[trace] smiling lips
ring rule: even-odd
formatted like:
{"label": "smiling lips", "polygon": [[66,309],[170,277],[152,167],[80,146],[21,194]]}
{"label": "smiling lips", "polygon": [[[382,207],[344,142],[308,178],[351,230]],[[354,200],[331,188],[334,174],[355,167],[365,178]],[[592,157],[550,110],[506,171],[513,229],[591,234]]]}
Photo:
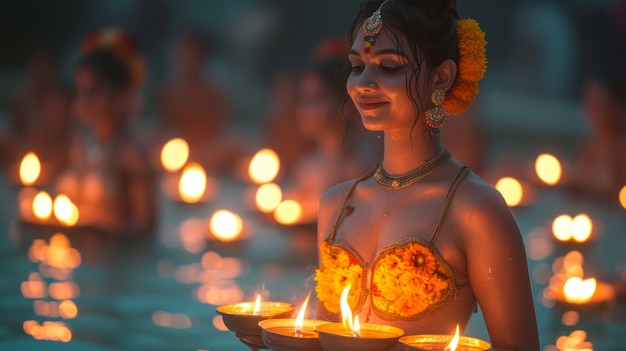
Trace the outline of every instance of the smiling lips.
{"label": "smiling lips", "polygon": [[372,110],[380,108],[388,104],[388,102],[377,100],[366,100],[364,99],[359,101],[359,105],[362,110]]}

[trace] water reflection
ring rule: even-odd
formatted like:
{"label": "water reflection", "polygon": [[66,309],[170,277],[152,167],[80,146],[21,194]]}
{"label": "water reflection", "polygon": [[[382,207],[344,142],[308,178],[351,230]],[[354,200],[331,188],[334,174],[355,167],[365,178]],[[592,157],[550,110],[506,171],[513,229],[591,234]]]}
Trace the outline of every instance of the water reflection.
{"label": "water reflection", "polygon": [[[31,262],[40,264],[38,272],[31,272],[26,281],[21,282],[21,292],[23,297],[27,299],[34,299],[33,306],[34,314],[45,319],[73,319],[77,317],[79,310],[74,301],[80,294],[80,288],[72,279],[74,270],[81,265],[81,254],[77,249],[73,248],[68,237],[60,232],[50,237],[48,242],[42,239],[34,239],[28,249],[28,255]],[[41,322],[33,320],[26,320],[23,324],[23,328],[26,334],[38,340],[69,342],[72,338],[72,328],[63,322],[54,320],[45,320]]]}

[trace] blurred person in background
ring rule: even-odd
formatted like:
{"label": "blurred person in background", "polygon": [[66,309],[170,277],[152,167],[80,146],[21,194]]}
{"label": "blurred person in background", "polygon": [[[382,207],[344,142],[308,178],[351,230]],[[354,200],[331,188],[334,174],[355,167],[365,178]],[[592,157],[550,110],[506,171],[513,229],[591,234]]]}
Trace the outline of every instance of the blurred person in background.
{"label": "blurred person in background", "polygon": [[230,98],[226,90],[207,74],[205,69],[213,54],[213,48],[204,35],[197,32],[189,32],[180,36],[172,47],[172,74],[158,93],[157,104],[160,130],[164,133],[167,138],[176,137],[183,137],[190,146],[190,159],[198,162],[210,171],[224,170],[233,166],[233,162],[242,154],[241,142],[230,129],[232,113]]}
{"label": "blurred person in background", "polygon": [[71,163],[69,168],[57,181],[57,192],[67,195],[76,205],[80,214],[78,225],[91,227],[97,230],[115,234],[130,234],[135,235],[149,233],[154,229],[156,215],[155,180],[148,163],[144,146],[135,140],[132,125],[133,120],[139,116],[142,110],[141,91],[145,76],[145,64],[134,40],[128,33],[118,28],[105,28],[92,33],[82,43],[82,55],[75,71],[74,79],[76,94],[74,101],[74,108],[80,124],[73,143],[70,156]]}
{"label": "blurred person in background", "polygon": [[571,166],[568,182],[575,194],[609,200],[614,203],[622,186],[626,186],[626,82],[615,78],[591,78],[584,84],[582,99],[583,111],[590,133],[587,137],[579,142],[576,158]]}
{"label": "blurred person in background", "polygon": [[4,161],[9,166],[16,165],[27,152],[34,152],[43,164],[41,177],[43,184],[55,177],[68,163],[69,138],[71,119],[71,99],[69,90],[60,79],[58,59],[53,51],[41,47],[30,59],[27,71],[27,85],[17,93],[12,102],[8,131],[0,140]]}
{"label": "blurred person in background", "polygon": [[285,198],[296,200],[302,207],[302,223],[315,223],[321,194],[329,187],[361,174],[369,164],[363,158],[372,157],[371,146],[365,145],[364,138],[365,132],[360,123],[354,105],[347,100],[347,93],[340,79],[341,70],[346,67],[347,45],[344,39],[331,38],[320,43],[314,52],[313,64],[301,74],[297,88],[297,94],[294,111],[299,134],[312,143],[312,149],[295,162],[292,172],[287,177],[290,183],[285,191]]}

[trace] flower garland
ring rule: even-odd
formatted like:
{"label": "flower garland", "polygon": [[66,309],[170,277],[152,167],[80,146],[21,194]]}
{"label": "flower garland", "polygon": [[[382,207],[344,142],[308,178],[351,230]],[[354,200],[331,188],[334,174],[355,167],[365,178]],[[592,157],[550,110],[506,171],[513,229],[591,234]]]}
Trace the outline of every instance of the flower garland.
{"label": "flower garland", "polygon": [[457,21],[457,31],[459,50],[458,74],[455,82],[446,95],[446,100],[441,107],[453,116],[459,114],[471,106],[472,102],[479,92],[479,87],[478,82],[483,78],[487,67],[485,34],[481,29],[478,23],[473,19],[463,19]]}
{"label": "flower garland", "polygon": [[333,247],[330,243],[325,241],[320,245],[320,258],[321,256],[320,268],[316,270],[314,280],[318,283],[315,288],[318,298],[330,313],[340,313],[340,297],[342,292],[347,285],[352,286],[348,297],[348,303],[353,310],[359,305],[360,299],[359,292],[362,292],[363,274],[363,267],[354,255],[345,249],[338,247]]}
{"label": "flower garland", "polygon": [[120,28],[112,27],[94,31],[85,38],[81,46],[81,53],[85,55],[89,54],[99,49],[105,49],[109,50],[128,67],[130,73],[133,86],[138,87],[142,85],[145,79],[146,73],[146,65],[143,56],[139,53],[136,41],[126,32]]}
{"label": "flower garland", "polygon": [[438,264],[437,259],[430,248],[420,243],[414,243],[399,247],[395,246],[382,253],[374,266],[373,273],[373,280],[371,288],[373,305],[379,310],[391,315],[396,315],[404,318],[413,317],[442,302],[451,285],[451,281],[448,272]]}

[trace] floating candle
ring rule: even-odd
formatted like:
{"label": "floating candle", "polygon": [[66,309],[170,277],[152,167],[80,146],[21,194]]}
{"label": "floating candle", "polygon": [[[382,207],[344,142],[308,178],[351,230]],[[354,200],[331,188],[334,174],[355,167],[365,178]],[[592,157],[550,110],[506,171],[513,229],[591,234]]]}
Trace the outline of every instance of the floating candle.
{"label": "floating candle", "polygon": [[220,306],[216,309],[217,313],[223,316],[224,323],[229,330],[245,335],[255,335],[260,337],[262,329],[258,324],[263,320],[273,318],[284,318],[290,316],[294,309],[292,304],[281,302],[261,302],[258,294],[256,303],[249,302],[245,302]]}

